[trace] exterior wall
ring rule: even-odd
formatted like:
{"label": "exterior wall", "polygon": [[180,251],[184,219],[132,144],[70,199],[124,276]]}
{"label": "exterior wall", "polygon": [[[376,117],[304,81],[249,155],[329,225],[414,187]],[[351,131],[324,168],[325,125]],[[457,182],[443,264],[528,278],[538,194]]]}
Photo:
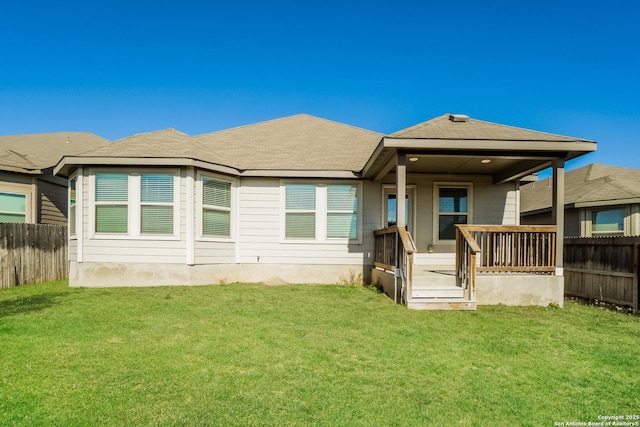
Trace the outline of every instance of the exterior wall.
{"label": "exterior wall", "polygon": [[[191,187],[188,179],[198,177],[194,170],[182,169],[180,175],[180,239],[155,239],[116,237],[108,238],[91,234],[93,185],[91,175],[95,171],[83,170],[81,182],[77,185],[83,190],[79,208],[82,218],[80,240],[70,239],[70,286],[120,286],[187,285],[242,281],[274,283],[336,283],[351,273],[360,274],[368,281],[373,258],[374,237],[372,232],[380,227],[381,188],[379,184],[354,180],[323,180],[325,184],[346,182],[361,184],[361,239],[357,241],[294,242],[284,240],[282,236],[283,213],[281,191],[282,180],[270,178],[238,178],[232,217],[232,239],[201,239],[198,235],[198,210],[200,206],[197,179]],[[117,172],[128,172],[120,167]]]}
{"label": "exterior wall", "polygon": [[46,224],[67,225],[68,193],[67,182],[59,178],[49,178],[47,179],[40,179],[37,181],[38,201],[38,222]]}

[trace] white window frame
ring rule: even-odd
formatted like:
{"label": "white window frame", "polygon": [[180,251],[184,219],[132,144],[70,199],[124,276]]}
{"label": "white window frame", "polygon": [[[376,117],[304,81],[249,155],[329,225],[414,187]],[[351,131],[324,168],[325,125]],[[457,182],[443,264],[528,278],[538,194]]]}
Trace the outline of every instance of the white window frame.
{"label": "white window frame", "polygon": [[[25,199],[24,223],[29,223],[30,216],[29,213],[29,194],[24,193],[15,191],[6,191],[1,188],[0,189],[0,193],[19,196],[23,196]],[[18,213],[11,211],[0,211],[0,213],[4,213],[12,215],[16,215]]]}
{"label": "white window frame", "polygon": [[[68,190],[68,235],[70,239],[77,239],[78,235],[78,225],[82,226],[81,221],[78,221],[78,214],[80,210],[80,217],[81,215],[80,203],[78,201],[78,195],[82,195],[82,191],[79,191],[79,187],[81,183],[78,171],[69,176],[68,183],[69,181]],[[72,218],[71,211],[72,213],[71,196],[72,187],[71,183],[75,180],[76,189],[75,202],[73,206],[75,214],[74,217],[75,221],[72,222]]]}
{"label": "white window frame", "polygon": [[[196,201],[197,241],[220,242],[235,242],[237,234],[236,230],[238,221],[236,217],[238,212],[238,200],[237,179],[208,172],[198,171],[196,184],[197,190]],[[231,207],[229,208],[230,216],[230,236],[226,237],[222,236],[205,236],[203,233],[203,215],[204,205],[203,200],[204,184],[204,178],[206,178],[231,184]],[[215,209],[226,210],[226,208],[220,207],[215,207]]]}
{"label": "white window frame", "polygon": [[440,212],[439,201],[440,203],[439,190],[442,188],[451,188],[455,189],[459,188],[463,188],[467,190],[467,203],[468,211],[463,213],[458,214],[467,216],[467,224],[473,224],[473,182],[453,182],[434,182],[433,187],[433,240],[435,244],[455,244],[455,239],[439,239],[439,222],[441,214],[448,215],[452,215],[455,213]]}
{"label": "white window frame", "polygon": [[[330,181],[326,180],[322,181],[294,180],[280,180],[280,243],[285,244],[362,244],[363,210],[363,185],[361,181]],[[313,185],[316,189],[315,221],[315,226],[316,234],[314,239],[306,238],[286,238],[286,185]],[[358,202],[358,206],[356,214],[357,227],[355,239],[345,238],[333,238],[327,237],[328,192],[327,187],[340,185],[349,186],[355,186],[357,190],[356,195]],[[345,211],[330,211],[331,213],[336,212],[347,212]],[[295,212],[306,212],[297,209]]]}
{"label": "white window frame", "polygon": [[[151,169],[135,171],[128,169],[93,169],[89,171],[89,225],[89,238],[94,239],[125,240],[180,240],[180,200],[181,186],[180,171],[174,168],[168,169]],[[173,175],[174,194],[173,203],[173,234],[141,234],[141,205],[141,175]],[[128,200],[126,204],[128,208],[128,233],[104,233],[96,232],[96,205],[113,205],[119,203],[107,202],[96,202],[96,176],[102,174],[123,174],[128,176]]]}

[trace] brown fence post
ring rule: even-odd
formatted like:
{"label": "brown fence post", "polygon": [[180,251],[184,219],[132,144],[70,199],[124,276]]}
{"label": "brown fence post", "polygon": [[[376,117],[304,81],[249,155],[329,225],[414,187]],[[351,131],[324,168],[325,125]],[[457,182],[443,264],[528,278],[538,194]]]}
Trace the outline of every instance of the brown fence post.
{"label": "brown fence post", "polygon": [[639,254],[639,244],[635,244],[634,247],[633,271],[634,279],[633,277],[634,282],[633,289],[633,307],[632,305],[633,315],[638,314],[639,304],[640,303],[639,298],[639,290],[640,284],[638,279],[639,275],[638,276]]}

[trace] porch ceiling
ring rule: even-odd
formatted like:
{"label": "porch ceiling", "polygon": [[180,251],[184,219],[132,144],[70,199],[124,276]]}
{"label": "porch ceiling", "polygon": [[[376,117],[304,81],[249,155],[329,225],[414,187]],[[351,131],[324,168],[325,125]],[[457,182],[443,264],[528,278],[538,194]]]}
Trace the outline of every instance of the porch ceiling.
{"label": "porch ceiling", "polygon": [[393,147],[380,147],[377,156],[373,157],[363,172],[364,177],[376,180],[382,180],[386,175],[395,171],[398,153],[405,154],[407,159],[407,173],[436,174],[481,175],[491,175],[494,183],[506,182],[526,176],[549,167],[553,159],[570,159],[586,153],[593,150],[587,150],[579,152],[551,152],[537,151],[523,152],[489,150],[485,151],[471,150],[440,150],[400,149]]}

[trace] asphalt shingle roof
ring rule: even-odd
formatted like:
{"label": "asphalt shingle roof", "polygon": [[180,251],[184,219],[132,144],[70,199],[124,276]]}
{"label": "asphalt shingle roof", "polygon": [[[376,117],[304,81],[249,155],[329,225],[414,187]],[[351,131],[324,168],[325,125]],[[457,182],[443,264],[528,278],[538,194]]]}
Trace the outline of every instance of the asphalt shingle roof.
{"label": "asphalt shingle roof", "polygon": [[548,141],[565,142],[590,141],[582,139],[558,135],[498,124],[469,118],[465,121],[450,121],[451,114],[446,114],[388,135],[392,138],[411,138],[434,139],[483,140],[516,141]]}
{"label": "asphalt shingle roof", "polygon": [[303,114],[283,118],[196,136],[196,139],[209,148],[234,161],[240,169],[275,170],[332,170],[361,171],[383,136],[379,133]]}
{"label": "asphalt shingle roof", "polygon": [[59,132],[55,133],[32,134],[8,136],[0,136],[0,169],[4,167],[18,168],[28,170],[39,170],[53,167],[63,156],[79,154],[109,144],[108,140],[92,133],[84,132]]}
{"label": "asphalt shingle roof", "polygon": [[[591,164],[565,173],[565,204],[607,201],[615,201],[640,197],[640,170],[599,164]],[[529,212],[551,207],[552,193],[551,177],[546,179],[527,184],[521,187],[521,212]]]}

